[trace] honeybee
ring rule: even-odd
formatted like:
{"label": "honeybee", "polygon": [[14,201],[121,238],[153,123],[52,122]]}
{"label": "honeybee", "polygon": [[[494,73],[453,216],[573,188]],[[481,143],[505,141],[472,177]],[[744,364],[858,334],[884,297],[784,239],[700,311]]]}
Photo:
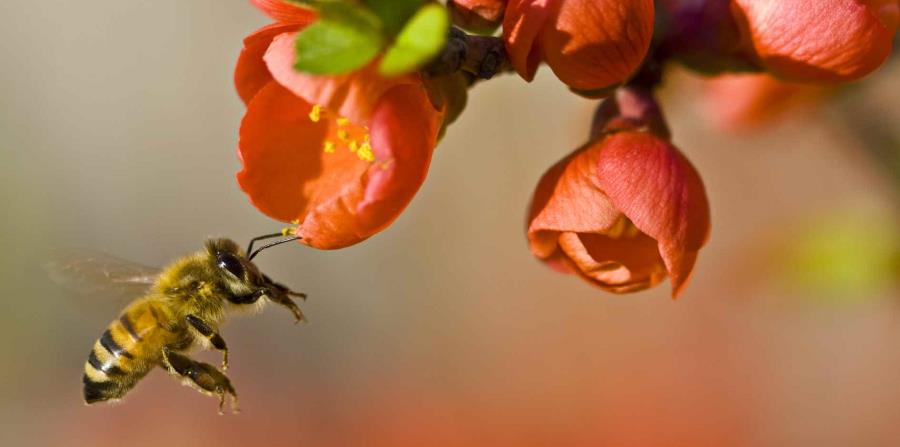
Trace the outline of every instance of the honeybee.
{"label": "honeybee", "polygon": [[[88,404],[122,399],[149,371],[158,366],[201,393],[218,398],[218,412],[222,415],[226,399],[230,396],[232,412],[237,412],[237,392],[225,372],[228,366],[228,348],[218,329],[229,311],[256,308],[262,305],[263,298],[286,307],[298,323],[305,320],[303,313],[291,297],[306,298],[305,294],[293,291],[269,278],[251,261],[261,250],[300,238],[295,236],[265,245],[253,251],[253,242],[288,234],[281,232],[252,239],[246,252],[230,239],[208,239],[201,250],[176,260],[161,271],[107,256],[96,255],[79,259],[59,259],[48,265],[51,276],[57,281],[92,293],[143,290],[106,329],[94,344],[84,368],[83,383],[84,402]],[[187,355],[190,349],[198,346],[222,351],[222,368],[194,360]]]}

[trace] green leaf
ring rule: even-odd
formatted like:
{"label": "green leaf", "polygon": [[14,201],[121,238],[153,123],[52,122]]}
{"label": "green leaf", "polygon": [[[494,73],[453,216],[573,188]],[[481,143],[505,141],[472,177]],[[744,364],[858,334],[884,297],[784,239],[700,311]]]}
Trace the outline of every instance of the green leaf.
{"label": "green leaf", "polygon": [[445,7],[439,4],[431,3],[421,8],[406,24],[397,37],[393,45],[388,50],[379,67],[380,73],[386,76],[394,76],[413,71],[429,61],[440,52],[446,42],[450,24],[449,16]]}
{"label": "green leaf", "polygon": [[295,70],[316,75],[329,75],[345,73],[361,67],[376,57],[385,43],[381,30],[381,23],[377,16],[364,8],[357,5],[335,2],[327,2],[319,5],[320,19],[305,29],[298,35],[295,46],[297,58]]}
{"label": "green leaf", "polygon": [[363,3],[367,5],[381,20],[384,25],[385,32],[390,36],[395,36],[403,27],[407,22],[422,6],[426,0],[364,0]]}

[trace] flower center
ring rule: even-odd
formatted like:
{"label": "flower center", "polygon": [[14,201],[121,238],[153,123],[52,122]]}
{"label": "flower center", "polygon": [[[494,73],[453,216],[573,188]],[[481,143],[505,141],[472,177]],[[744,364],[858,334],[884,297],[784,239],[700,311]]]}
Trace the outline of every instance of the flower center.
{"label": "flower center", "polygon": [[632,238],[642,233],[640,231],[629,218],[621,214],[616,221],[611,227],[604,231],[604,235],[613,239]]}
{"label": "flower center", "polygon": [[336,125],[330,126],[328,134],[324,140],[322,146],[323,152],[330,154],[334,153],[338,150],[348,150],[353,153],[361,160],[368,162],[375,162],[375,157],[370,142],[369,127],[355,125],[348,118],[336,115],[329,118],[330,112],[320,105],[314,105],[309,115],[309,119],[313,122],[317,123],[324,119],[332,119]]}

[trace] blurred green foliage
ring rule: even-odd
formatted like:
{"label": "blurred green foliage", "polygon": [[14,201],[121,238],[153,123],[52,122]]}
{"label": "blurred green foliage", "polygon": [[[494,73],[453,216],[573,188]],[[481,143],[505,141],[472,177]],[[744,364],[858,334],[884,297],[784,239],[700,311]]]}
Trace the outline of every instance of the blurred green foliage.
{"label": "blurred green foliage", "polygon": [[320,19],[299,33],[296,42],[296,70],[316,75],[333,75],[345,73],[358,69],[374,60],[381,52],[387,52],[379,67],[379,71],[385,76],[395,76],[417,70],[440,52],[446,41],[450,22],[448,13],[442,4],[420,0],[366,0],[362,2],[346,0],[303,0],[294,3],[317,10]]}
{"label": "blurred green foliage", "polygon": [[429,4],[419,10],[407,23],[397,36],[395,42],[387,51],[379,67],[379,71],[385,76],[393,76],[412,71],[419,67],[422,62],[439,53],[445,43],[450,25],[449,17],[444,7],[438,4]]}
{"label": "blurred green foliage", "polygon": [[354,70],[370,62],[379,52],[384,44],[380,19],[367,9],[348,4],[335,2],[322,4],[318,9],[321,18],[298,34],[296,45],[296,70],[318,75],[338,74]]}
{"label": "blurred green foliage", "polygon": [[390,35],[397,35],[411,17],[424,6],[426,0],[364,0],[363,3],[374,13],[379,17],[384,27],[386,33]]}
{"label": "blurred green foliage", "polygon": [[893,222],[852,213],[844,213],[825,217],[797,235],[787,247],[784,260],[787,274],[790,281],[818,295],[835,299],[849,299],[872,294],[898,281],[898,260],[900,256],[900,228]]}

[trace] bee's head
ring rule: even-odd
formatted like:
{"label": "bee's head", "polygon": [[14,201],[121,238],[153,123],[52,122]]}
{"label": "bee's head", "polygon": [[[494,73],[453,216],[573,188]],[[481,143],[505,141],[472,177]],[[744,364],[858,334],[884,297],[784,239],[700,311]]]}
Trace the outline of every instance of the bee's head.
{"label": "bee's head", "polygon": [[[253,304],[263,297],[287,307],[291,311],[298,322],[304,320],[303,314],[296,304],[290,297],[297,297],[305,299],[306,295],[302,293],[292,291],[288,287],[273,281],[259,270],[251,261],[256,254],[265,249],[300,239],[300,237],[288,232],[282,232],[258,237],[251,240],[247,252],[243,251],[234,241],[227,239],[211,239],[206,242],[205,251],[207,262],[207,269],[212,268],[217,284],[223,291],[226,299],[233,304],[238,305]],[[260,240],[272,238],[288,234],[292,236],[285,239],[269,243],[253,251],[253,243]]]}
{"label": "bee's head", "polygon": [[211,267],[217,271],[215,275],[218,279],[219,285],[225,289],[227,299],[234,304],[250,304],[256,302],[259,298],[258,290],[265,287],[267,282],[264,276],[255,265],[248,258],[244,251],[233,240],[221,238],[223,239],[211,239],[206,242],[205,247]]}

